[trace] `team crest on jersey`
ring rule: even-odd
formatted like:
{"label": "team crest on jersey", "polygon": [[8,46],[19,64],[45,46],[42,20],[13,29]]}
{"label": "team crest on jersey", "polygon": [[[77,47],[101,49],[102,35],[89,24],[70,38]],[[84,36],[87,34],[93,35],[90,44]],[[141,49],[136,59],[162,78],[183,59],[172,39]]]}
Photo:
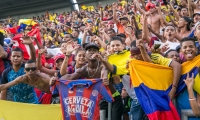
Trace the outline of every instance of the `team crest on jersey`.
{"label": "team crest on jersey", "polygon": [[73,93],[73,90],[71,90],[67,91],[71,94]]}
{"label": "team crest on jersey", "polygon": [[97,90],[93,90],[92,93],[93,96],[97,96],[98,95],[98,91]]}

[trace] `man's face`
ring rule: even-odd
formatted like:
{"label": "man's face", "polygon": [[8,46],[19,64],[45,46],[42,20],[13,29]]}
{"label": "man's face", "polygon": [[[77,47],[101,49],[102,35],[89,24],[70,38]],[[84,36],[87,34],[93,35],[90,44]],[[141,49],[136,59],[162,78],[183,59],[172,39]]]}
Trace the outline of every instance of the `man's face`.
{"label": "man's face", "polygon": [[172,26],[167,26],[165,29],[164,33],[164,37],[168,40],[173,40],[175,36],[175,28]]}
{"label": "man's face", "polygon": [[200,21],[200,15],[199,14],[195,14],[193,20],[194,18],[194,23],[198,23],[196,22]]}
{"label": "man's face", "polygon": [[144,61],[142,55],[140,54],[133,54],[135,55],[130,55],[137,60],[139,60]]}
{"label": "man's face", "polygon": [[63,58],[59,58],[59,59],[55,61],[55,66],[59,69],[61,69],[62,64],[64,60]]}
{"label": "man's face", "polygon": [[33,63],[26,63],[25,66],[25,70],[26,74],[30,77],[34,77],[37,71],[36,67],[36,63],[35,62]]}
{"label": "man's face", "polygon": [[52,22],[51,25],[51,29],[55,29],[56,26],[55,23]]}
{"label": "man's face", "polygon": [[63,41],[67,41],[66,42],[71,40],[71,36],[69,34],[65,34],[63,38]]}
{"label": "man's face", "polygon": [[117,35],[116,34],[116,33],[110,30],[109,30],[107,34],[110,36],[108,37],[112,37],[111,38]]}
{"label": "man's face", "polygon": [[181,15],[184,16],[188,16],[188,12],[187,8],[182,8],[181,11]]}
{"label": "man's face", "polygon": [[184,18],[180,18],[178,22],[178,28],[182,28],[186,26],[187,24],[187,23]]}
{"label": "man's face", "polygon": [[107,29],[113,29],[114,28],[114,24],[110,24],[112,23],[108,24],[107,25]]}
{"label": "man's face", "polygon": [[23,56],[21,52],[17,51],[12,51],[11,56],[11,61],[13,65],[17,66],[21,65],[21,64],[23,61]]}
{"label": "man's face", "polygon": [[181,48],[181,52],[184,56],[184,58],[188,61],[192,60],[196,55],[197,51],[196,47],[194,43],[195,42],[189,41],[185,41],[184,43],[183,41]]}
{"label": "man's face", "polygon": [[112,53],[119,52],[123,51],[124,47],[122,43],[120,42],[122,41],[117,40],[113,40],[115,41],[111,41],[110,46],[110,50]]}
{"label": "man's face", "polygon": [[74,36],[72,37],[78,38],[79,34],[77,31],[73,31],[72,35]]}
{"label": "man's face", "polygon": [[180,57],[178,53],[179,52],[174,51],[170,51],[172,52],[169,52],[167,58],[171,58],[173,60],[178,62],[179,64],[180,62]]}
{"label": "man's face", "polygon": [[121,18],[120,23],[123,25],[127,24],[127,20],[123,19],[122,20]]}
{"label": "man's face", "polygon": [[89,60],[96,60],[96,58],[92,58],[92,55],[99,52],[96,48],[89,48],[86,52],[86,58]]}

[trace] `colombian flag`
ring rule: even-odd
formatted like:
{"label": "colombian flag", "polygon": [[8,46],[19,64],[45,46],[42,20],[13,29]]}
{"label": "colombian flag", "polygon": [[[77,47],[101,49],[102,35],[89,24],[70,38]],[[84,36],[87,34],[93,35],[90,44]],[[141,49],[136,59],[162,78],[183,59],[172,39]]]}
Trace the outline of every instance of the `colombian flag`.
{"label": "colombian flag", "polygon": [[[173,74],[172,68],[155,64],[145,62],[136,60],[132,60],[129,66],[130,70],[130,74],[133,85],[135,89],[135,92],[140,103],[145,112],[149,118],[149,119],[154,120],[180,120],[179,114],[178,113],[176,109],[170,100],[168,96],[168,92],[169,93],[172,86]],[[186,78],[188,71],[190,75],[194,72],[195,80],[198,76],[198,68],[200,65],[200,56],[195,57],[192,61],[185,62],[182,66],[182,73],[178,86],[177,90],[177,94],[181,92],[186,86],[183,80]],[[196,88],[200,88],[200,83],[199,85],[195,85],[199,87]]]}
{"label": "colombian flag", "polygon": [[37,25],[37,24],[34,20],[30,19],[20,19],[18,25],[19,23],[19,27],[17,31],[18,31],[19,34],[21,30],[25,30],[26,26],[30,25],[34,26],[33,27]]}

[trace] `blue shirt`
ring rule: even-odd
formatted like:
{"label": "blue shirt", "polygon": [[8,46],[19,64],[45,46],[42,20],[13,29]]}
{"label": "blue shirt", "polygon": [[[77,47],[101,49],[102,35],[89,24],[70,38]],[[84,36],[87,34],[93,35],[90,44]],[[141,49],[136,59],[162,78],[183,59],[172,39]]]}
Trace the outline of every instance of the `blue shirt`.
{"label": "blue shirt", "polygon": [[[186,87],[177,97],[177,109],[180,115],[182,109],[191,109],[190,103],[189,100],[189,95]],[[196,118],[198,117],[189,117],[188,120],[200,120],[200,117]],[[195,95],[196,97],[196,93],[194,90]]]}
{"label": "blue shirt", "polygon": [[[38,104],[38,99],[34,90],[34,87],[30,86],[30,85],[22,83],[20,83],[18,84],[13,86],[9,89],[12,93],[13,97],[13,101],[18,102],[29,103]],[[24,67],[22,67],[16,72],[11,68],[13,67],[6,69],[3,74],[3,79],[2,83],[5,84],[14,80],[18,77],[23,75],[25,74],[24,69]]]}

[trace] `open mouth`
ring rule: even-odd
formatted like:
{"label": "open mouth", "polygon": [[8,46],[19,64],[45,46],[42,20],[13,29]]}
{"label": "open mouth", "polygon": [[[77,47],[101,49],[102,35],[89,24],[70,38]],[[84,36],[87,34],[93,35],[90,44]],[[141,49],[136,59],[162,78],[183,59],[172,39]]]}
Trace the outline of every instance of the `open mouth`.
{"label": "open mouth", "polygon": [[192,56],[192,52],[191,51],[189,52],[185,52],[185,55],[189,58],[193,57]]}

